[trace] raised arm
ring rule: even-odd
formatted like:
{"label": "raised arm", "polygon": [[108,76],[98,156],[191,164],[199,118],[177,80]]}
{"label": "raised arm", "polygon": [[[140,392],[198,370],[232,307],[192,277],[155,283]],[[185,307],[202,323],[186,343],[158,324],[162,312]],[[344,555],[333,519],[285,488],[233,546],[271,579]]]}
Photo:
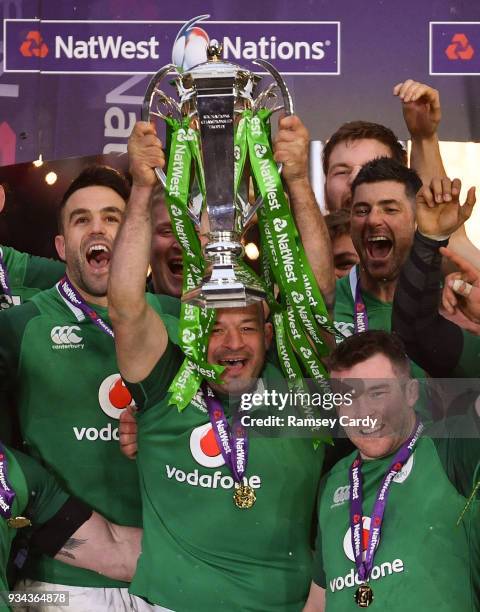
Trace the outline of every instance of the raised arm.
{"label": "raised arm", "polygon": [[274,142],[274,152],[275,160],[283,164],[282,176],[287,187],[290,203],[297,227],[309,262],[330,314],[333,310],[335,291],[335,276],[331,243],[327,228],[308,178],[309,135],[307,130],[296,114],[279,119],[279,129]]}
{"label": "raised arm", "polygon": [[150,208],[151,194],[157,180],[152,169],[157,166],[163,167],[165,162],[161,142],[157,137],[153,126],[145,122],[137,122],[130,137],[128,147],[130,166],[133,182],[131,193],[124,218],[116,238],[110,269],[108,294],[109,314],[114,330],[117,359],[121,374],[127,381],[135,383],[146,378],[165,351],[168,340],[166,329],[160,317],[147,303],[145,295],[145,280],[149,263],[151,239],[151,213]]}
{"label": "raised arm", "polygon": [[394,95],[398,96],[402,102],[403,116],[412,141],[410,165],[419,175],[425,185],[430,185],[433,178],[441,178],[446,176],[440,152],[437,130],[441,119],[441,111],[439,93],[436,89],[424,84],[409,79],[396,85],[393,90]]}

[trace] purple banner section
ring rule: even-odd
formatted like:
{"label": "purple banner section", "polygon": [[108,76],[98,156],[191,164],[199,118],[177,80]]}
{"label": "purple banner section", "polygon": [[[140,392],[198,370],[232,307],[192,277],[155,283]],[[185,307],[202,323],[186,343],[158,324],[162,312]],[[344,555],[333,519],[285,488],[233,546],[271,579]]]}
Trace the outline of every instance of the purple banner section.
{"label": "purple banner section", "polygon": [[[177,34],[182,25],[182,21],[59,21],[8,19],[4,22],[5,32],[4,72],[40,72],[44,74],[154,74],[161,66],[171,62],[172,48]],[[340,75],[340,22],[261,21],[251,22],[219,21],[205,21],[201,22],[210,37],[223,43],[224,59],[239,63],[259,58],[273,62],[280,72],[287,75]]]}
{"label": "purple banner section", "polygon": [[472,75],[480,75],[480,22],[430,22],[430,75],[455,75],[459,76]]}
{"label": "purple banner section", "polygon": [[[480,55],[480,44],[464,23],[476,29],[475,23],[480,22],[480,3],[469,0],[437,0],[430,2],[407,0],[397,3],[380,0],[261,0],[240,0],[234,3],[215,0],[172,2],[145,0],[135,3],[133,13],[131,0],[48,0],[0,0],[2,22],[0,46],[0,166],[35,160],[41,153],[45,160],[125,152],[127,139],[135,122],[140,116],[140,108],[150,76],[171,59],[172,44],[182,25],[198,14],[211,14],[211,20],[199,24],[210,36],[224,42],[225,54],[233,63],[249,66],[254,56],[268,60],[284,75],[294,101],[295,111],[305,123],[313,139],[326,140],[344,122],[359,119],[381,123],[393,129],[400,139],[408,138],[399,100],[392,95],[393,85],[410,78],[430,85],[440,90],[442,113],[439,135],[442,140],[480,140],[480,81],[468,75],[479,72],[474,66]],[[159,59],[91,59],[78,57],[89,50],[88,44],[77,48],[77,57],[60,60],[72,65],[50,74],[46,73],[45,63],[54,61],[55,42],[43,28],[44,23],[60,28],[59,35],[68,27],[78,27],[82,37],[124,35],[135,45],[123,47],[126,55],[158,52]],[[456,34],[465,34],[468,42],[451,40]],[[30,70],[34,72],[5,72],[5,68]],[[453,44],[450,54],[459,58],[450,60],[444,53]],[[87,74],[81,74],[81,65],[87,65]],[[470,46],[475,53],[469,60]]]}

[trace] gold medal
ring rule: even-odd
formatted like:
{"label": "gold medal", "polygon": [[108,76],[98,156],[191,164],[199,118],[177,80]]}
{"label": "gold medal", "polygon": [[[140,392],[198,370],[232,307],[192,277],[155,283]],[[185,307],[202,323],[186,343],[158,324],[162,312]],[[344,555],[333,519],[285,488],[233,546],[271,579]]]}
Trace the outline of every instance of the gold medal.
{"label": "gold medal", "polygon": [[31,526],[32,525],[31,521],[27,518],[22,516],[17,516],[19,517],[12,517],[8,519],[7,520],[7,524],[10,528],[17,529]]}
{"label": "gold medal", "polygon": [[373,601],[374,597],[372,588],[367,584],[363,584],[356,590],[354,598],[358,606],[363,608],[368,607]]}
{"label": "gold medal", "polygon": [[247,509],[251,508],[254,504],[256,500],[255,494],[252,488],[249,485],[241,484],[236,486],[233,498],[235,504],[238,508]]}

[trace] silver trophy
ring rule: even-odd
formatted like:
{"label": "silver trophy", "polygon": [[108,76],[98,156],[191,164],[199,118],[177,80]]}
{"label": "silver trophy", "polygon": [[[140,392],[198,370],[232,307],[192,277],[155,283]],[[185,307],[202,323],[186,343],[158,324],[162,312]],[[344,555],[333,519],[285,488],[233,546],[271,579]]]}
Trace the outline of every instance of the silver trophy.
{"label": "silver trophy", "polygon": [[[207,60],[182,73],[172,64],[164,66],[152,77],[146,92],[142,109],[142,121],[163,120],[169,115],[179,119],[189,117],[189,126],[199,130],[205,183],[206,203],[193,182],[188,213],[198,226],[202,212],[206,208],[209,225],[208,243],[203,247],[208,270],[201,285],[185,293],[181,301],[211,308],[242,307],[266,298],[262,287],[254,282],[242,282],[239,261],[245,251],[240,238],[263,201],[261,197],[249,204],[249,179],[245,176],[238,194],[234,197],[234,131],[237,120],[246,108],[255,111],[267,107],[274,112],[281,109],[287,114],[293,114],[292,99],[284,81],[276,69],[265,60],[257,60],[253,62],[263,68],[273,78],[262,88],[264,79],[251,71],[222,59],[220,44],[209,44],[207,51]],[[178,95],[178,101],[165,93],[159,87],[162,80],[167,79],[175,85]],[[154,170],[159,181],[166,187],[166,175],[159,167]]]}

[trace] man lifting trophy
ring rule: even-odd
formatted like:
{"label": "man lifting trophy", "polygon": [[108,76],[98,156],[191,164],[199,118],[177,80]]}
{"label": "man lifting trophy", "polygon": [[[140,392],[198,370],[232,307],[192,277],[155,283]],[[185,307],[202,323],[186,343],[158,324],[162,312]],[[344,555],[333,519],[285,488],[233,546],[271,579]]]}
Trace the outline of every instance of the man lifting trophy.
{"label": "man lifting trophy", "polygon": [[[312,378],[322,383],[326,374],[321,359],[328,351],[320,330],[334,331],[298,235],[280,179],[281,166],[274,161],[271,144],[269,120],[272,114],[280,110],[289,115],[293,113],[292,99],[283,78],[269,62],[258,59],[252,63],[266,72],[266,78],[222,58],[221,44],[208,40],[207,32],[195,25],[207,15],[190,20],[180,31],[174,47],[174,60],[184,41],[183,33],[193,28],[202,34],[204,61],[183,69],[173,64],[166,65],[155,74],[147,88],[142,109],[142,121],[165,121],[168,165],[166,175],[159,167],[154,170],[164,187],[172,225],[183,254],[183,288],[180,342],[187,359],[171,389],[173,403],[186,405],[185,380],[197,377],[188,394],[190,400],[203,378],[211,381],[218,380],[221,370],[206,363],[206,341],[215,317],[214,309],[245,306],[266,299],[273,316],[283,369],[291,381],[303,378],[298,359]],[[258,220],[261,237],[263,270],[260,278],[243,260],[242,234],[256,216]],[[202,251],[195,227],[206,221],[209,227],[207,243]],[[172,82],[177,94],[176,99],[161,90],[162,83],[171,86]],[[295,341],[295,350],[291,345],[292,337]]]}

